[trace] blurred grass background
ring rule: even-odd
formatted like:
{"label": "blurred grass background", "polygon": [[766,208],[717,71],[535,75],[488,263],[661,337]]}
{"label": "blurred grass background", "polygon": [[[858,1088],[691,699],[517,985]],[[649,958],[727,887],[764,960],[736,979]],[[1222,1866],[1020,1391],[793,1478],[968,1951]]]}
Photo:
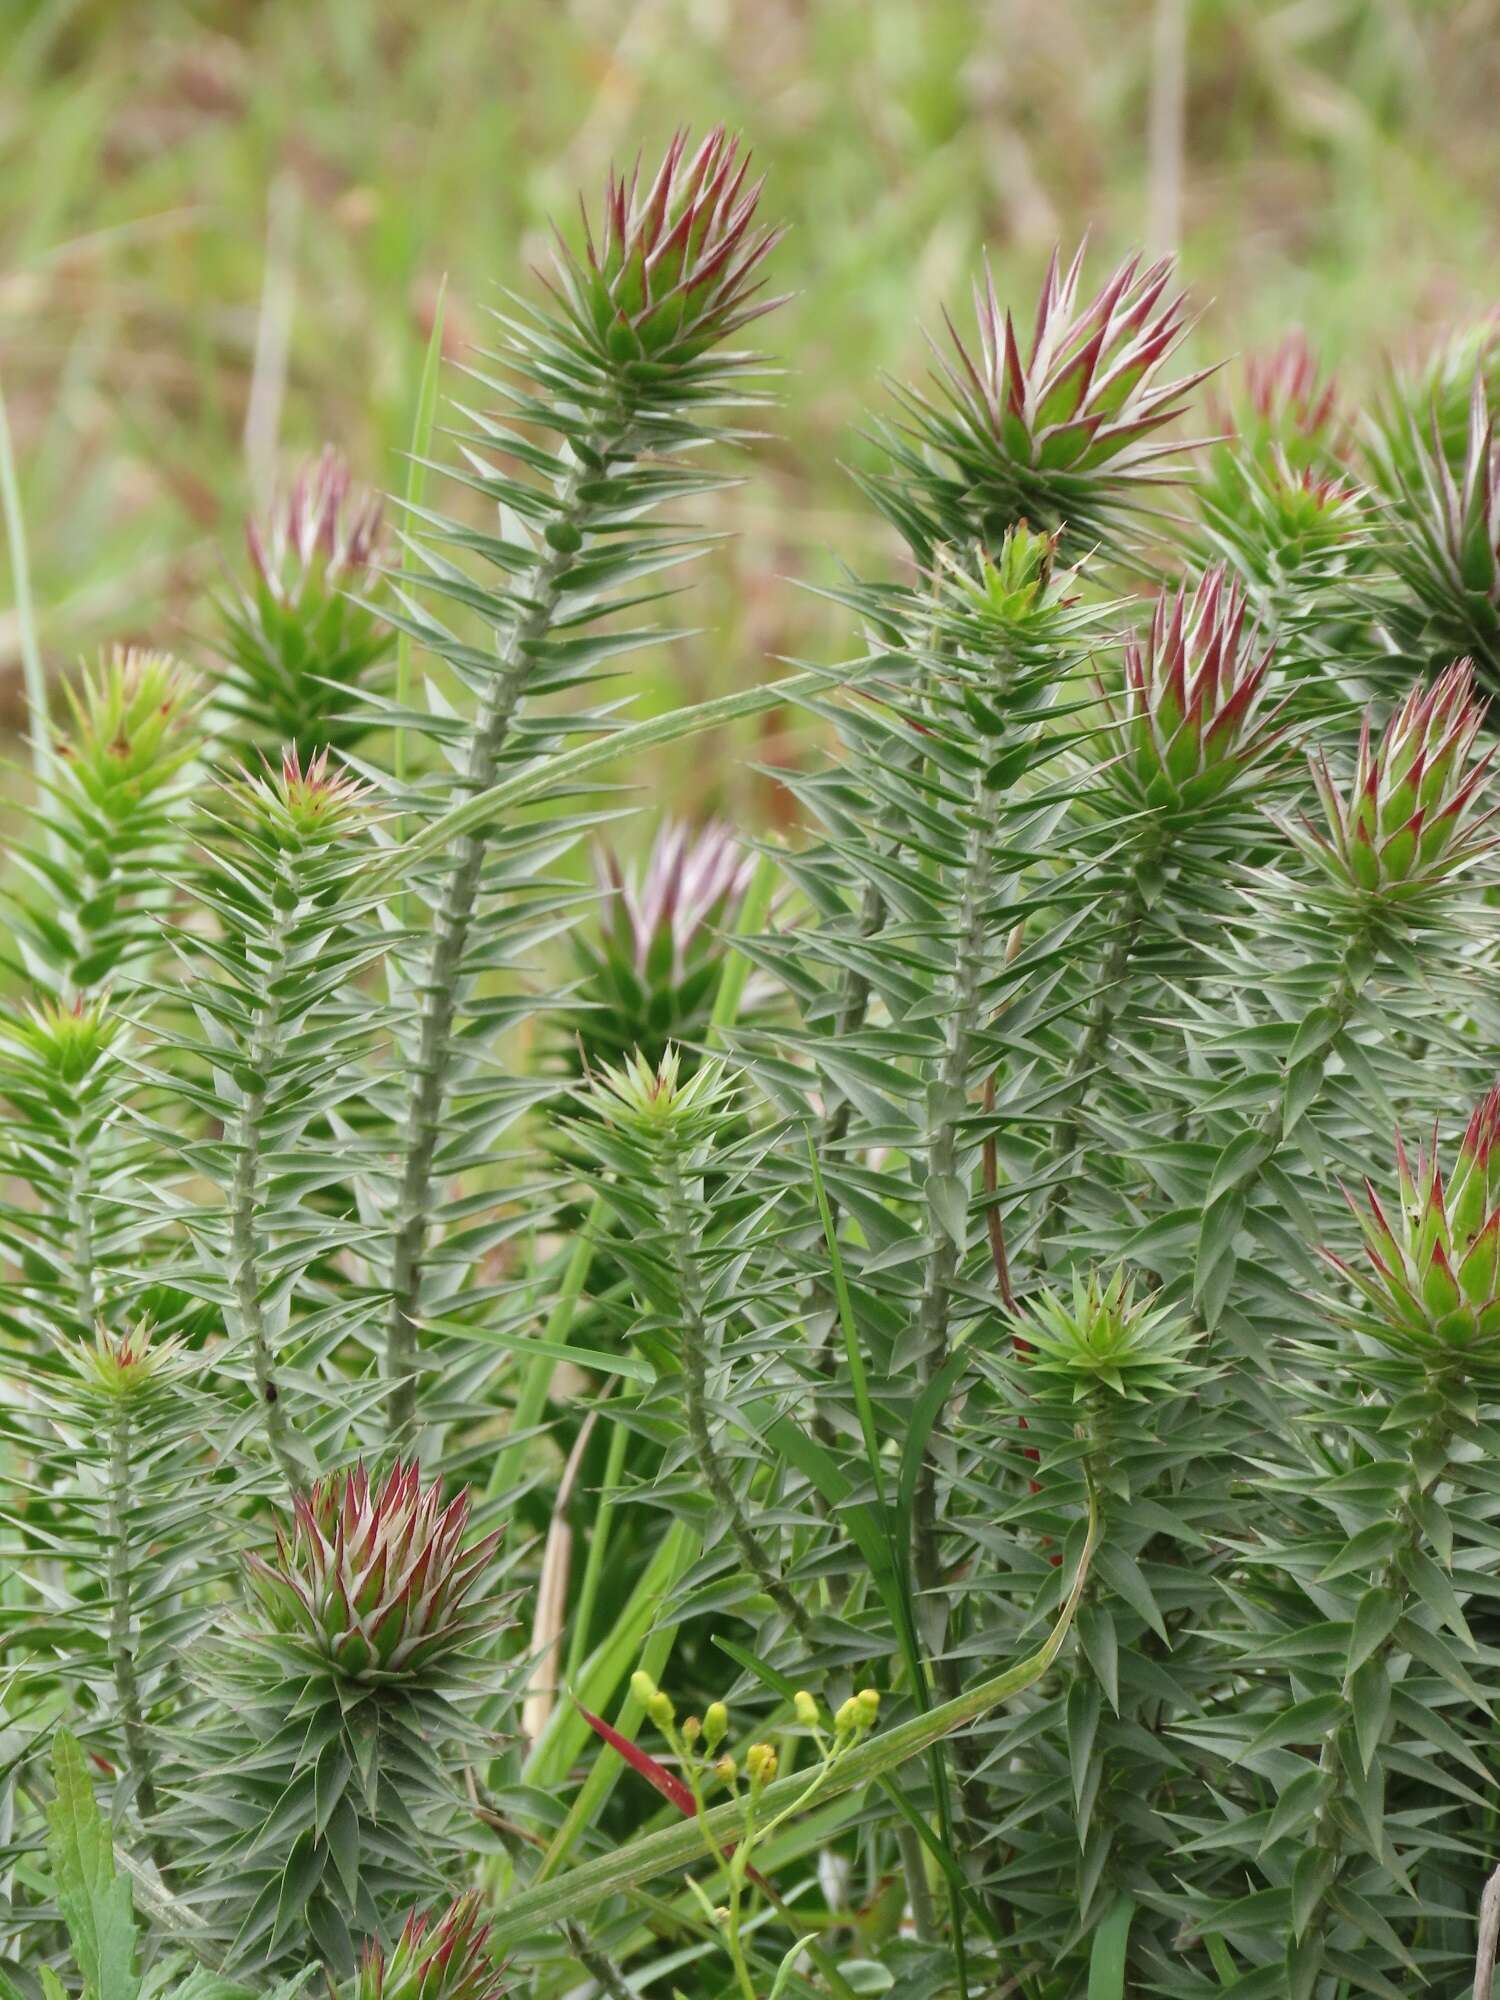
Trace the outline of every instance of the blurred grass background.
{"label": "blurred grass background", "polygon": [[[1495,305],[1500,234],[1500,0],[465,0],[0,0],[0,375],[15,441],[42,653],[54,673],[107,639],[152,640],[204,662],[202,594],[240,556],[244,509],[305,451],[333,439],[370,482],[397,491],[422,354],[445,273],[449,353],[482,334],[484,305],[545,255],[547,216],[572,222],[576,187],[598,190],[608,162],[722,118],[744,129],[768,177],[767,210],[792,224],[776,277],[798,295],[764,330],[787,374],[773,432],[714,521],[734,537],[703,566],[681,617],[700,631],[638,666],[642,713],[763,676],[773,655],[828,657],[849,645],[843,614],[792,582],[828,580],[838,563],[880,564],[884,539],[845,476],[883,370],[908,378],[924,368],[921,325],[962,300],[981,244],[1024,304],[1053,241],[1093,228],[1097,263],[1137,244],[1181,249],[1184,276],[1206,310],[1194,345],[1201,356],[1244,352],[1299,322],[1353,383],[1373,382],[1381,360]],[[698,751],[672,767],[682,806],[774,815],[778,789]],[[15,578],[0,567],[0,723],[23,719]],[[774,761],[790,750],[770,738],[734,747]]]}

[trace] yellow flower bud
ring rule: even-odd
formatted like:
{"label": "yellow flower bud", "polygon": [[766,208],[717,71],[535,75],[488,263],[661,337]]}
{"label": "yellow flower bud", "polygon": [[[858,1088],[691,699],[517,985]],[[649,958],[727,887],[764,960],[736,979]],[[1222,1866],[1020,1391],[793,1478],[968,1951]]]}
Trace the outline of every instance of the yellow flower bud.
{"label": "yellow flower bud", "polygon": [[696,1743],[702,1733],[702,1723],[699,1717],[692,1715],[685,1720],[682,1726],[682,1735],[685,1743],[691,1745]]}
{"label": "yellow flower bud", "polygon": [[675,1718],[675,1707],[670,1697],[664,1691],[656,1690],[647,1705],[647,1711],[652,1721],[663,1731],[669,1729]]}
{"label": "yellow flower bud", "polygon": [[710,1704],[705,1713],[703,1720],[704,1738],[706,1746],[710,1751],[714,1750],[727,1734],[729,1723],[729,1715],[726,1705],[719,1700]]}
{"label": "yellow flower bud", "polygon": [[631,1675],[630,1686],[632,1695],[643,1708],[649,1708],[657,1693],[656,1684],[650,1675],[643,1670],[638,1669]]}
{"label": "yellow flower bud", "polygon": [[775,1777],[778,1764],[776,1753],[772,1746],[764,1743],[751,1744],[745,1755],[745,1769],[752,1782],[757,1785],[767,1783]]}
{"label": "yellow flower bud", "polygon": [[801,1690],[794,1695],[794,1710],[798,1721],[808,1727],[815,1727],[818,1721],[818,1707],[814,1697],[808,1690]]}
{"label": "yellow flower bud", "polygon": [[859,1692],[855,1698],[865,1715],[867,1723],[873,1723],[880,1706],[880,1694],[872,1688],[865,1688]]}
{"label": "yellow flower bud", "polygon": [[835,1716],[835,1729],[840,1734],[847,1734],[859,1728],[862,1723],[863,1713],[856,1698],[850,1696],[838,1709]]}
{"label": "yellow flower bud", "polygon": [[738,1766],[733,1756],[727,1754],[718,1759],[713,1767],[714,1775],[726,1784],[733,1784],[738,1776]]}

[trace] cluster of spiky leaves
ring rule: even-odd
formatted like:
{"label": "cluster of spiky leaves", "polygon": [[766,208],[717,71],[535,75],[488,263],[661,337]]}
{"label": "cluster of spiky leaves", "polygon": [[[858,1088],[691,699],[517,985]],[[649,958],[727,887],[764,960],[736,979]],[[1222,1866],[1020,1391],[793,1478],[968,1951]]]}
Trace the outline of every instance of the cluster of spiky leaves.
{"label": "cluster of spiky leaves", "polygon": [[357,1939],[386,1943],[417,1888],[438,1894],[472,1818],[463,1783],[488,1747],[477,1709],[500,1679],[489,1655],[506,1613],[494,1590],[497,1535],[468,1538],[469,1496],[463,1491],[445,1503],[436,1481],[423,1490],[418,1465],[398,1462],[373,1485],[363,1465],[324,1477],[294,1499],[291,1531],[279,1526],[273,1553],[247,1558],[245,1604],[208,1648],[197,1670],[199,1698],[178,1738],[168,1780],[176,1799],[167,1817],[189,1903],[200,1907],[234,1964],[292,1969],[315,1954],[341,1974],[355,1971]]}
{"label": "cluster of spiky leaves", "polygon": [[[627,722],[613,677],[656,627],[659,578],[696,550],[736,406],[763,400],[757,359],[721,345],[760,312],[769,231],[738,148],[719,133],[609,187],[541,307],[509,303],[454,426],[475,517],[410,510],[402,575],[377,584],[377,515],[326,457],[257,536],[205,747],[187,679],[149,656],[112,659],[45,741],[19,885],[15,993],[0,1031],[5,1651],[0,1981],[37,2000],[72,1966],[100,2000],[240,2000],[311,1972],[352,2000],[492,2000],[502,1979],[542,2000],[579,1989],[775,1992],[1330,2000],[1464,1990],[1497,1841],[1492,1797],[1496,1418],[1495,784],[1485,749],[1493,403],[1457,436],[1446,361],[1363,459],[1303,343],[1254,365],[1182,523],[1153,504],[1185,468],[1196,372],[1168,379],[1189,318],[1166,267],[1127,264],[1084,302],[1080,259],[1052,261],[1027,343],[991,274],[935,388],[905,396],[869,489],[908,543],[908,569],[834,592],[862,634],[856,658],[787,685],[821,750],[785,780],[807,820],[749,936],[742,848],[668,827],[640,877],[606,863],[602,898],[580,886],[591,777],[724,711]],[[728,1696],[750,1733],[775,1832],[692,1795]],[[137,1891],[137,1933],[80,1773],[61,1719],[85,1742]],[[87,1883],[54,1858],[36,1802],[55,1788],[52,1825],[90,1826]],[[419,686],[379,678],[394,631],[438,663]],[[797,1766],[803,1739],[855,1712],[835,1770]],[[99,1912],[118,1948],[107,1992],[78,1921]],[[645,1829],[626,1768],[656,1787],[672,1817]],[[631,1740],[664,1714],[680,1775]]]}
{"label": "cluster of spiky leaves", "polygon": [[302,469],[261,519],[253,519],[246,528],[251,577],[220,602],[217,640],[225,666],[215,685],[215,706],[233,743],[245,752],[277,752],[288,746],[306,760],[325,750],[347,751],[357,745],[373,726],[365,700],[394,651],[394,635],[379,613],[384,561],[381,503],[356,487],[349,467],[335,448],[328,446]]}
{"label": "cluster of spiky leaves", "polygon": [[498,1530],[470,1547],[463,1546],[470,1502],[465,1491],[445,1505],[437,1483],[422,1491],[419,1466],[398,1461],[373,1492],[365,1466],[316,1482],[309,1495],[294,1495],[291,1538],[279,1531],[274,1558],[249,1558],[249,1588],[274,1631],[298,1642],[351,1682],[413,1680],[442,1658],[469,1645],[483,1626],[464,1601],[484,1576],[499,1540]]}
{"label": "cluster of spiky leaves", "polygon": [[561,1022],[587,1063],[619,1063],[637,1050],[654,1064],[671,1044],[691,1048],[705,1036],[724,961],[723,933],[732,926],[748,886],[753,863],[729,827],[711,822],[694,833],[684,824],[666,821],[658,827],[646,864],[639,873],[623,868],[613,848],[600,847],[595,864],[602,899],[596,917],[575,927],[569,940],[579,976],[570,1011]]}
{"label": "cluster of spiky leaves", "polygon": [[1389,559],[1404,589],[1392,602],[1389,623],[1402,648],[1421,663],[1471,655],[1487,691],[1500,686],[1500,443],[1496,437],[1494,392],[1478,371],[1472,381],[1467,430],[1462,456],[1455,464],[1447,454],[1436,409],[1422,416],[1399,404],[1372,440],[1372,460],[1389,506]]}
{"label": "cluster of spiky leaves", "polygon": [[390,1953],[373,1944],[366,1947],[355,1990],[355,2000],[498,2000],[508,1986],[485,1949],[488,1931],[478,1894],[471,1892],[450,1905],[435,1922],[430,1914],[411,1913]]}
{"label": "cluster of spiky leaves", "polygon": [[1190,598],[1185,591],[1158,599],[1147,634],[1127,637],[1122,656],[1122,684],[1116,700],[1105,694],[1117,756],[1107,774],[1127,805],[1154,815],[1163,826],[1178,814],[1195,820],[1234,789],[1243,790],[1284,740],[1274,727],[1280,710],[1267,707],[1270,651],[1256,651],[1253,634],[1246,631],[1246,601],[1220,568],[1207,573]]}
{"label": "cluster of spiky leaves", "polygon": [[164,654],[115,647],[93,672],[85,669],[66,691],[68,719],[54,734],[36,768],[43,792],[33,817],[37,835],[17,857],[22,880],[6,892],[15,914],[13,952],[25,977],[46,991],[67,994],[96,988],[147,947],[151,930],[142,918],[165,905],[164,884],[193,761],[200,752],[194,679]]}
{"label": "cluster of spiky leaves", "polygon": [[902,420],[889,437],[897,467],[873,489],[914,546],[930,556],[935,547],[976,538],[996,548],[1005,529],[1021,521],[1066,534],[1076,550],[1097,539],[1118,542],[1126,521],[1183,473],[1182,442],[1167,434],[1209,369],[1162,379],[1191,325],[1184,294],[1173,292],[1170,258],[1142,270],[1138,258],[1121,264],[1086,304],[1078,303],[1085,250],[1081,247],[1064,270],[1055,252],[1044,280],[1025,357],[1010,308],[1002,305],[989,267],[973,293],[977,354],[947,319],[952,355],[937,351],[938,372],[931,390],[904,392]]}
{"label": "cluster of spiky leaves", "polygon": [[1409,911],[1440,894],[1453,877],[1483,857],[1494,843],[1488,826],[1495,810],[1486,793],[1493,750],[1475,751],[1487,708],[1473,696],[1473,664],[1462,660],[1445,669],[1431,687],[1415,686],[1375,744],[1369,712],[1362,719],[1357,757],[1345,792],[1332,774],[1326,752],[1314,759],[1312,771],[1325,821],[1322,830],[1306,818],[1288,829],[1293,840],[1341,893],[1359,902]]}

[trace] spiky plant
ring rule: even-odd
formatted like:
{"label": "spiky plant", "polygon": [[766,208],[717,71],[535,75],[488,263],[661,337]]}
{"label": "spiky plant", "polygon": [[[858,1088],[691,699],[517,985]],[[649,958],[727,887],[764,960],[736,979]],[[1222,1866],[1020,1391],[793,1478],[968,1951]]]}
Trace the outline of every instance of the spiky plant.
{"label": "spiky plant", "polygon": [[[186,683],[160,664],[113,662],[58,740],[42,736],[0,1054],[0,1989],[28,2000],[289,2000],[321,1981],[347,2000],[492,2000],[502,1977],[531,2000],[676,1985],[688,2000],[854,1990],[1046,2000],[1344,2000],[1483,1991],[1494,1869],[1495,1464],[1500,861],[1476,665],[1430,654],[1468,598],[1428,582],[1431,547],[1484,561],[1481,482],[1432,471],[1438,527],[1412,538],[1422,480],[1363,494],[1301,346],[1255,377],[1191,520],[1150,505],[1176,461],[1171,351],[1188,320],[1162,269],[1127,265],[1093,302],[1055,265],[1028,344],[986,288],[979,339],[907,411],[875,490],[916,564],[832,587],[853,657],[633,723],[620,663],[654,640],[663,573],[702,547],[701,508],[764,385],[758,360],[724,344],[760,311],[772,239],[738,146],[716,133],[606,187],[602,215],[565,240],[540,307],[510,299],[454,413],[465,501],[407,513],[401,580],[377,600],[404,641],[391,691],[372,657],[339,679],[309,649],[333,603],[374,641],[373,521],[320,473],[261,549],[258,590],[300,640],[233,680],[248,770],[202,758]],[[641,753],[786,701],[810,746],[787,783],[807,822],[783,850],[715,831],[590,894],[579,857]],[[418,394],[413,460],[432,454],[440,339]],[[593,1023],[585,1064],[559,1061],[559,1027]],[[370,727],[347,758],[326,739],[356,712]],[[1390,1127],[1437,1137],[1387,1160]],[[1452,1162],[1453,1106],[1480,1102]]]}
{"label": "spiky plant", "polygon": [[42,769],[43,791],[34,808],[37,834],[19,858],[23,885],[8,892],[16,917],[14,944],[24,975],[48,991],[69,995],[98,987],[146,947],[148,913],[166,907],[163,883],[186,794],[188,772],[200,748],[196,680],[166,654],[117,646],[65,688],[69,719],[57,729]]}
{"label": "spiky plant", "polygon": [[1107,779],[1127,808],[1144,812],[1162,837],[1168,835],[1178,819],[1193,827],[1237,791],[1242,794],[1284,742],[1285,732],[1276,728],[1281,708],[1270,700],[1270,654],[1247,624],[1246,599],[1219,567],[1203,577],[1193,591],[1158,597],[1145,638],[1129,635],[1123,649],[1120,692],[1102,689],[1109,718]]}
{"label": "spiky plant", "polygon": [[1495,844],[1489,828],[1495,809],[1485,792],[1494,752],[1476,752],[1488,705],[1475,696],[1473,663],[1465,660],[1452,663],[1430,687],[1414,686],[1376,743],[1369,713],[1362,720],[1357,759],[1346,788],[1337,784],[1324,754],[1313,759],[1312,770],[1324,819],[1322,829],[1305,816],[1286,830],[1336,895],[1384,918],[1397,911],[1405,922],[1447,901],[1454,878],[1471,869]]}
{"label": "spiky plant", "polygon": [[1098,541],[1118,549],[1132,515],[1151,508],[1161,488],[1182,478],[1184,446],[1163,434],[1184,412],[1191,392],[1212,370],[1200,369],[1171,379],[1164,373],[1192,324],[1184,294],[1172,291],[1172,262],[1167,258],[1143,269],[1139,258],[1126,259],[1084,304],[1079,299],[1085,247],[1080,247],[1064,270],[1056,249],[1047,268],[1025,352],[1010,308],[1002,305],[989,264],[972,291],[977,351],[944,314],[952,354],[937,350],[938,370],[931,390],[904,390],[899,423],[883,434],[895,464],[891,476],[874,481],[872,491],[925,562],[939,545],[979,539],[990,550],[1019,521],[1066,534],[1070,551],[1082,552]]}
{"label": "spiky plant", "polygon": [[347,462],[331,444],[304,465],[264,514],[246,523],[251,576],[220,601],[218,641],[225,663],[213,697],[235,749],[253,754],[289,745],[305,760],[325,748],[347,751],[368,734],[374,722],[365,700],[395,649],[395,633],[380,615],[384,557],[381,502],[358,488]]}
{"label": "spiky plant", "polygon": [[1402,587],[1387,613],[1391,632],[1407,655],[1424,664],[1467,654],[1474,660],[1482,685],[1491,692],[1500,684],[1500,444],[1495,435],[1495,402],[1481,372],[1472,381],[1464,453],[1458,464],[1449,462],[1435,418],[1420,427],[1416,415],[1401,409],[1388,416],[1386,429],[1375,434],[1372,455],[1388,496],[1386,551]]}
{"label": "spiky plant", "polygon": [[[407,878],[433,906],[432,929],[407,965],[406,1088],[394,1118],[400,1168],[383,1276],[388,1296],[385,1365],[392,1436],[404,1435],[417,1414],[423,1313],[451,1287],[439,1238],[448,1215],[442,1185],[475,1155],[450,1118],[455,1101],[466,1100],[465,1126],[498,1131],[514,1114],[514,1100],[480,1056],[491,1004],[477,995],[479,976],[512,961],[537,919],[537,887],[517,861],[535,835],[523,820],[507,828],[477,811],[522,742],[530,746],[543,796],[547,761],[566,739],[534,706],[586,682],[597,662],[642,644],[650,629],[599,629],[614,590],[683,561],[697,545],[692,531],[648,526],[645,518],[665,503],[694,504],[722,480],[697,464],[704,444],[719,439],[722,410],[758,399],[759,359],[721,343],[778,302],[761,294],[761,269],[779,233],[758,221],[759,182],[751,183],[737,143],[716,129],[691,156],[679,133],[654,176],[609,177],[600,239],[588,233],[582,253],[559,240],[551,306],[501,318],[502,348],[480,379],[502,405],[499,419],[476,417],[470,447],[476,489],[500,510],[500,536],[475,540],[469,530],[434,520],[426,530],[423,598],[477,610],[492,644],[475,647],[425,614],[398,621],[448,663],[474,701],[454,792],[422,787],[402,802],[429,825],[445,807],[431,864]],[[499,591],[480,590],[442,553],[445,541],[471,550],[503,578]],[[553,854],[582,828],[556,810],[540,844]],[[614,725],[586,710],[566,725],[573,742]],[[519,462],[531,477],[519,478],[488,454]],[[432,732],[441,743],[451,731],[435,714]]]}
{"label": "spiky plant", "polygon": [[179,1740],[172,1828],[192,1893],[237,1964],[288,1962],[311,1949],[341,1975],[356,1970],[355,1939],[389,1940],[416,1884],[438,1894],[461,1868],[461,1832],[470,1815],[462,1777],[485,1753],[476,1708],[496,1677],[482,1659],[505,1619],[492,1561],[500,1534],[470,1538],[468,1493],[444,1501],[436,1481],[424,1489],[418,1465],[398,1462],[374,1481],[362,1465],[327,1476],[294,1501],[290,1528],[279,1526],[273,1551],[247,1558],[245,1603],[220,1633],[201,1674],[203,1705]]}
{"label": "spiky plant", "polygon": [[580,978],[563,1024],[588,1063],[616,1064],[638,1048],[651,1063],[661,1060],[669,1044],[691,1050],[705,1035],[728,953],[723,934],[733,924],[749,884],[754,862],[728,826],[713,821],[694,832],[684,824],[666,820],[657,830],[642,870],[623,868],[613,848],[601,847],[595,857],[600,900],[597,917],[573,929],[569,941]]}
{"label": "spiky plant", "polygon": [[411,1913],[389,1955],[378,1945],[367,1945],[350,2000],[498,2000],[507,1990],[506,1980],[485,1949],[490,1926],[483,1920],[481,1899],[472,1892],[452,1902],[435,1922],[430,1914]]}

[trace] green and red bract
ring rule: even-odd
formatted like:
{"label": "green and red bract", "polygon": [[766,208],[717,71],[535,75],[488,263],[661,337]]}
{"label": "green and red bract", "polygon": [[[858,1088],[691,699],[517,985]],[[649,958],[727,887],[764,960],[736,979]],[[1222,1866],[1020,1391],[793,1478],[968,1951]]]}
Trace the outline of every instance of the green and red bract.
{"label": "green and red bract", "polygon": [[1341,789],[1322,753],[1311,760],[1326,827],[1316,828],[1305,816],[1286,830],[1339,893],[1392,908],[1429,903],[1448,881],[1496,844],[1490,825],[1495,808],[1483,804],[1493,753],[1473,754],[1487,708],[1474,694],[1472,662],[1456,661],[1430,687],[1414,686],[1376,743],[1368,711],[1363,718],[1355,769],[1346,793]]}
{"label": "green and red bract", "polygon": [[466,1546],[470,1502],[467,1488],[446,1504],[437,1481],[423,1490],[418,1463],[397,1461],[374,1487],[363,1464],[318,1480],[307,1495],[295,1498],[291,1534],[279,1530],[273,1558],[251,1555],[248,1565],[252,1593],[276,1632],[300,1641],[340,1674],[355,1680],[415,1679],[461,1652],[488,1627],[482,1599],[474,1597],[500,1539],[498,1531]]}
{"label": "green and red bract", "polygon": [[1271,649],[1258,647],[1257,634],[1248,624],[1245,596],[1220,565],[1207,573],[1194,589],[1161,594],[1145,636],[1129,635],[1124,646],[1122,686],[1104,697],[1117,727],[1101,740],[1116,755],[1107,772],[1110,783],[1132,803],[1156,813],[1198,815],[1226,800],[1284,744],[1280,703],[1269,706]]}
{"label": "green and red bract", "polygon": [[717,126],[690,156],[686,130],[676,133],[655,175],[643,185],[638,162],[628,181],[610,169],[598,241],[584,205],[585,250],[581,257],[560,240],[555,264],[569,316],[589,343],[614,361],[686,362],[772,309],[780,299],[760,299],[757,272],[782,232],[756,223],[761,181],[748,182],[749,155],[741,155],[739,140]]}
{"label": "green and red bract", "polygon": [[375,726],[377,715],[363,701],[375,672],[395,650],[395,634],[379,617],[374,603],[383,578],[382,509],[380,501],[356,486],[346,460],[327,445],[260,517],[247,522],[246,539],[253,573],[251,583],[219,606],[226,668],[216,693],[217,706],[237,739],[261,748],[290,741],[305,759],[324,746],[345,750]]}
{"label": "green and red bract", "polygon": [[1487,689],[1500,688],[1500,442],[1496,435],[1497,398],[1480,369],[1472,380],[1466,442],[1461,464],[1454,467],[1444,446],[1435,409],[1425,434],[1410,411],[1402,410],[1376,435],[1372,448],[1373,473],[1390,497],[1388,555],[1408,595],[1391,613],[1392,630],[1408,651],[1423,658],[1470,654]]}
{"label": "green and red bract", "polygon": [[1244,365],[1244,404],[1226,417],[1239,442],[1258,456],[1271,449],[1283,453],[1295,472],[1341,460],[1349,442],[1349,425],[1333,376],[1326,375],[1301,329],[1292,329],[1271,349],[1249,357]]}
{"label": "green and red bract", "polygon": [[[1064,529],[1074,549],[1110,535],[1122,515],[1141,506],[1151,489],[1181,479],[1184,445],[1159,435],[1186,409],[1186,398],[1211,368],[1164,380],[1163,369],[1193,324],[1183,292],[1173,291],[1171,258],[1143,267],[1137,256],[1122,263],[1086,305],[1077,303],[1085,249],[1081,246],[1064,272],[1055,250],[1041,292],[1025,359],[1010,309],[1002,305],[989,264],[973,291],[978,351],[967,344],[945,312],[953,354],[938,354],[940,397],[904,391],[911,441],[951,465],[953,474],[928,482],[938,540],[962,541],[975,535],[994,548],[1005,530],[1023,519],[1046,530]],[[904,472],[921,472],[919,460],[897,451]]]}
{"label": "green and red bract", "polygon": [[376,1943],[366,1946],[351,2000],[498,2000],[506,1989],[503,1975],[486,1950],[491,1926],[483,1920],[479,1894],[471,1892],[454,1901],[435,1922],[429,1914],[411,1913],[389,1955]]}
{"label": "green and red bract", "polygon": [[137,811],[148,797],[168,784],[197,750],[197,738],[189,726],[197,700],[197,681],[167,654],[134,647],[114,647],[95,673],[84,670],[75,686],[63,684],[73,726],[57,741],[56,752],[75,784],[101,816],[113,822]]}
{"label": "green and red bract", "polygon": [[597,925],[578,926],[569,940],[582,977],[564,1023],[590,1065],[621,1062],[638,1047],[650,1063],[660,1062],[669,1044],[691,1047],[704,1039],[727,954],[723,936],[742,904],[752,870],[752,859],[728,827],[712,821],[695,832],[684,823],[667,820],[658,830],[643,870],[624,869],[612,849],[600,848],[595,866],[603,895]]}
{"label": "green and red bract", "polygon": [[335,839],[372,789],[346,770],[331,765],[326,747],[304,760],[295,744],[283,749],[279,770],[268,764],[263,775],[245,779],[239,795],[262,830],[280,844],[316,846]]}
{"label": "green and red bract", "polygon": [[1474,1109],[1446,1183],[1439,1162],[1435,1131],[1430,1153],[1419,1148],[1414,1163],[1399,1135],[1395,1144],[1399,1208],[1392,1221],[1372,1183],[1366,1178],[1366,1212],[1345,1191],[1363,1231],[1369,1270],[1350,1265],[1325,1250],[1326,1259],[1356,1286],[1371,1310],[1373,1329],[1389,1345],[1436,1363],[1500,1366],[1500,1090],[1498,1086]]}

